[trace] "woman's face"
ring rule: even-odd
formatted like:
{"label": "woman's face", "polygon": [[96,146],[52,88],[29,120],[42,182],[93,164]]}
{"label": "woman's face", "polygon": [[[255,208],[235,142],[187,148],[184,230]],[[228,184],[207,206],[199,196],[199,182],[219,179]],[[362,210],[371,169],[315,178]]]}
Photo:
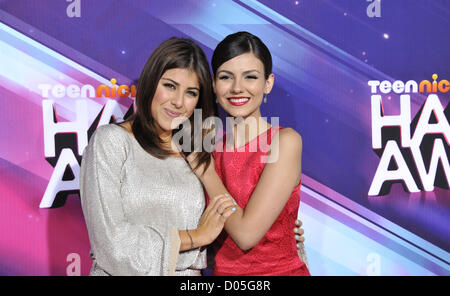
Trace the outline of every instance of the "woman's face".
{"label": "woman's face", "polygon": [[264,66],[260,59],[256,57],[253,53],[245,53],[229,60],[222,64],[217,70],[215,80],[213,85],[218,101],[224,110],[230,115],[234,117],[243,117],[244,119],[251,116],[256,117],[260,117],[260,106],[264,95],[270,92],[273,85],[274,77],[272,73],[267,80],[265,79]]}
{"label": "woman's face", "polygon": [[179,124],[191,116],[199,99],[200,91],[200,87],[197,75],[193,70],[189,69],[176,68],[167,70],[162,76],[158,83],[151,106],[151,114],[155,121],[158,130],[162,133],[166,133],[170,132]]}

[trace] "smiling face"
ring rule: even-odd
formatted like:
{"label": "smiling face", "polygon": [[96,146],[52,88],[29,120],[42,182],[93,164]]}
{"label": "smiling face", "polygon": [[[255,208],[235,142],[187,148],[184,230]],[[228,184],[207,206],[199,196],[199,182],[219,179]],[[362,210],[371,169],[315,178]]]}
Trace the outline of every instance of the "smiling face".
{"label": "smiling face", "polygon": [[215,80],[213,85],[218,101],[224,110],[230,115],[234,117],[244,117],[242,118],[254,117],[258,118],[261,116],[260,111],[260,107],[264,94],[268,94],[272,89],[274,78],[273,74],[269,75],[268,79],[265,78],[264,67],[263,63],[252,52],[242,54],[231,59],[222,64],[217,70]]}
{"label": "smiling face", "polygon": [[189,118],[192,114],[199,99],[200,91],[200,87],[197,75],[193,70],[189,69],[176,68],[167,70],[162,76],[158,83],[151,105],[151,113],[155,123],[159,135],[170,134],[175,125],[180,124],[185,118]]}

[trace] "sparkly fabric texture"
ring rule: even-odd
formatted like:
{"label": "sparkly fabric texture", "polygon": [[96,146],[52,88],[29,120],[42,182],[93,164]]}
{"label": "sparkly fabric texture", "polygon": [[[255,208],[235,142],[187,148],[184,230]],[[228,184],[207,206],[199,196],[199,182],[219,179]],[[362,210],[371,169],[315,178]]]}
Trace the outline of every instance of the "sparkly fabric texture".
{"label": "sparkly fabric texture", "polygon": [[206,252],[196,249],[179,253],[180,240],[177,230],[193,229],[197,227],[205,207],[205,200],[202,185],[183,158],[170,157],[164,160],[153,157],[142,148],[134,137],[121,127],[112,124],[99,127],[90,140],[82,160],[80,180],[80,187],[82,207],[87,226],[91,247],[91,256],[94,260],[90,275],[170,275],[171,261],[176,275],[199,274],[199,270],[206,267]]}
{"label": "sparkly fabric texture", "polygon": [[[213,271],[213,275],[310,275],[307,267],[298,256],[294,230],[300,199],[300,183],[294,189],[286,205],[272,226],[257,245],[247,251],[242,251],[231,238],[224,231],[214,243],[215,261],[215,267]],[[281,128],[273,127],[243,147],[230,151],[225,145],[226,140],[223,141],[223,152],[214,151],[216,169],[225,186],[241,208],[245,208],[257,184],[265,166],[265,162],[260,161],[267,158],[267,153],[272,137]]]}

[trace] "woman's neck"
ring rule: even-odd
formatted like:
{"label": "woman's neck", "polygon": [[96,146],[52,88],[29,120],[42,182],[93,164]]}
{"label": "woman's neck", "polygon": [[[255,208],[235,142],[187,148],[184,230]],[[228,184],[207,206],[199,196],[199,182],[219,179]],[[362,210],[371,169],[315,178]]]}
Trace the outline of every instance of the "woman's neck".
{"label": "woman's neck", "polygon": [[[161,148],[167,151],[171,152],[169,156],[177,157],[181,157],[180,153],[179,152],[175,152],[172,146],[172,132],[170,131],[168,132],[163,130],[157,126],[156,127],[157,134],[161,141]],[[132,122],[126,121],[128,122],[121,123],[120,125],[124,128],[134,137],[134,134],[132,130]]]}
{"label": "woman's neck", "polygon": [[270,124],[260,116],[254,117],[255,116],[250,116],[242,120],[233,117],[232,136],[233,142],[228,144],[233,145],[233,149],[244,146],[257,137],[271,128]]}
{"label": "woman's neck", "polygon": [[180,153],[176,151],[178,149],[174,149],[172,141],[172,131],[165,131],[161,129],[158,126],[156,127],[157,133],[161,141],[161,148],[169,152],[171,157],[182,157]]}

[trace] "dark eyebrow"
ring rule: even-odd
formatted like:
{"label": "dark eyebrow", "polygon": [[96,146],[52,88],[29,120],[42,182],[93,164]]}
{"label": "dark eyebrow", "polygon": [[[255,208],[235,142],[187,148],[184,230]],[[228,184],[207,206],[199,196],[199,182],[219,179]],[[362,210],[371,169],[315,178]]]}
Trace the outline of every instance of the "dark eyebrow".
{"label": "dark eyebrow", "polygon": [[222,73],[220,72],[224,72],[231,75],[235,75],[231,72],[226,70],[221,70],[216,74]]}
{"label": "dark eyebrow", "polygon": [[[173,83],[177,86],[181,85],[177,82],[169,78],[162,77],[161,79],[167,80],[172,82]],[[196,90],[200,92],[200,89],[196,87],[189,87],[186,89],[191,89]]]}
{"label": "dark eyebrow", "polygon": [[162,77],[161,79],[169,80],[170,81],[176,85],[177,86],[181,85],[177,82],[169,78]]}
{"label": "dark eyebrow", "polygon": [[244,74],[248,74],[252,72],[256,72],[260,74],[260,71],[259,71],[255,69],[251,69],[253,70],[248,70],[243,72]]}
{"label": "dark eyebrow", "polygon": [[[255,69],[251,69],[253,70],[248,70],[243,72],[244,76],[246,74],[248,74],[252,72],[256,72],[260,74],[260,71],[259,71]],[[224,72],[231,75],[235,75],[230,71],[226,70],[222,70],[218,72],[218,74],[222,72]]]}

